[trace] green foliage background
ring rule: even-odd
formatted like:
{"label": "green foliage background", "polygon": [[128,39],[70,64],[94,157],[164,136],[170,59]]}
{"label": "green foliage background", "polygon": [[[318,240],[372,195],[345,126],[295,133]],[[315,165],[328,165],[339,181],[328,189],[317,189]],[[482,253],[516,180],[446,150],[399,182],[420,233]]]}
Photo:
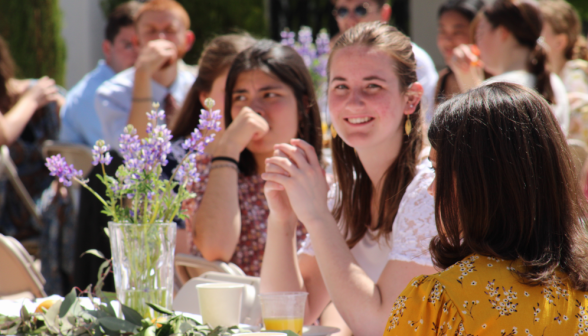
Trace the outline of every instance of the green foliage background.
{"label": "green foliage background", "polygon": [[[264,15],[264,0],[178,0],[184,7],[187,11],[191,20],[191,29],[197,38],[193,47],[186,55],[183,59],[189,64],[196,64],[203,48],[204,43],[217,35],[234,32],[238,29],[248,32],[256,37],[263,37],[267,35],[266,21]],[[101,5],[105,14],[110,13],[117,5],[127,0],[101,0]]]}
{"label": "green foliage background", "polygon": [[61,34],[61,24],[62,16],[58,0],[0,0],[0,34],[7,42],[17,67],[17,78],[37,78],[46,75],[55,79],[58,84],[63,85],[65,76],[66,47]]}

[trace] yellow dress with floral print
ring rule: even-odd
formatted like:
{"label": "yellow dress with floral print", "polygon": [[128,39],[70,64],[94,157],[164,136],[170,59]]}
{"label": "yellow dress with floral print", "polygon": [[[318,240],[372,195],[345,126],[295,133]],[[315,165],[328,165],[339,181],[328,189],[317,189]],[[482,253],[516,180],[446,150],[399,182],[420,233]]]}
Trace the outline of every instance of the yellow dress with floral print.
{"label": "yellow dress with floral print", "polygon": [[416,277],[402,292],[395,303],[383,335],[509,335],[560,336],[588,334],[588,293],[572,289],[564,274],[558,273],[553,283],[548,286],[532,286],[521,284],[511,271],[518,267],[516,262],[473,254],[442,272],[434,275]]}

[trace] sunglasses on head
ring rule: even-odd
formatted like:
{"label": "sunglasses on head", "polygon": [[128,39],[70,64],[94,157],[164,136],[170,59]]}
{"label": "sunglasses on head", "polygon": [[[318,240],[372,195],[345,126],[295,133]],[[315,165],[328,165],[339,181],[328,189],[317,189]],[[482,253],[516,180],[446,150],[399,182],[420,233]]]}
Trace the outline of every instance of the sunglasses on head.
{"label": "sunglasses on head", "polygon": [[[368,9],[370,5],[368,2],[364,2],[363,4],[359,5],[353,9],[354,14],[358,17],[363,17],[367,15],[368,13]],[[350,9],[346,7],[338,7],[333,10],[333,15],[338,18],[344,18],[348,16],[350,12]]]}

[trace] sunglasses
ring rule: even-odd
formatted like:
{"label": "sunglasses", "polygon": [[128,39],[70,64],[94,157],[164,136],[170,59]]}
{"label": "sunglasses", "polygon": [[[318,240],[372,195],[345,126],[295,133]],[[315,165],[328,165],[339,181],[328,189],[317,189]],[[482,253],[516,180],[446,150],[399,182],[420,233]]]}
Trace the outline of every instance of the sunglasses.
{"label": "sunglasses", "polygon": [[[355,16],[360,17],[360,18],[365,16],[368,14],[368,10],[370,6],[371,5],[367,2],[362,3],[364,4],[359,5],[353,9]],[[350,12],[350,9],[346,7],[338,7],[333,10],[333,15],[338,18],[344,18],[348,16]]]}

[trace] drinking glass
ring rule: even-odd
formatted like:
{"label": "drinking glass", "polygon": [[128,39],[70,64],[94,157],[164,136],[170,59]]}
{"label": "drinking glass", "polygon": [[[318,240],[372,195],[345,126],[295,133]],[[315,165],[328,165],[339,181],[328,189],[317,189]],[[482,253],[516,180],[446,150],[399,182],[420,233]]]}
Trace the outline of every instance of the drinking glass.
{"label": "drinking glass", "polygon": [[302,336],[304,312],[307,297],[308,293],[304,292],[276,292],[274,293],[268,293],[260,294],[260,300],[262,308],[262,316],[264,321],[265,329],[269,331],[277,331],[290,330]]}

